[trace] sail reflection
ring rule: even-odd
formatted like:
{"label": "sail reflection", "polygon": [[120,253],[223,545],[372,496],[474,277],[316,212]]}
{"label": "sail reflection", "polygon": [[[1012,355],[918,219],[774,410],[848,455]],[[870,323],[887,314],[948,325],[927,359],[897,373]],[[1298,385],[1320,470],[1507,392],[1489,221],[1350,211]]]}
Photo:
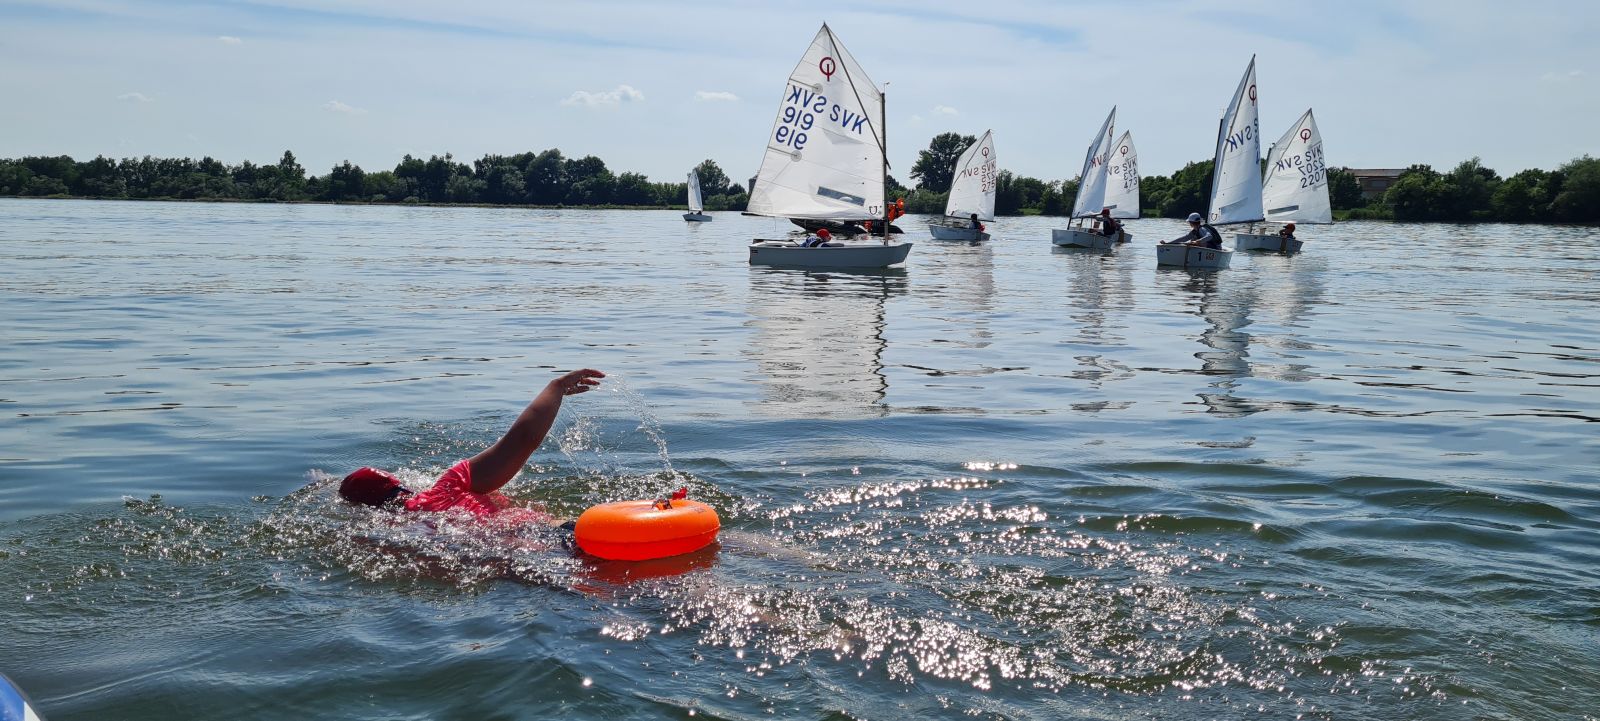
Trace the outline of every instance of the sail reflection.
{"label": "sail reflection", "polygon": [[1250,324],[1250,312],[1257,300],[1255,281],[1252,275],[1234,273],[1225,275],[1209,270],[1185,269],[1164,269],[1157,272],[1169,277],[1181,279],[1179,286],[1184,296],[1196,299],[1191,311],[1205,320],[1208,326],[1197,339],[1206,348],[1193,354],[1201,363],[1198,372],[1214,378],[1208,384],[1209,390],[1197,394],[1208,412],[1227,415],[1247,415],[1263,409],[1235,395],[1241,379],[1252,374],[1248,351],[1251,335],[1241,330]]}
{"label": "sail reflection", "polygon": [[749,312],[753,319],[746,323],[755,329],[754,341],[744,354],[755,362],[758,371],[754,380],[764,390],[752,410],[772,416],[807,418],[860,418],[886,415],[888,382],[883,370],[885,311],[886,300],[907,292],[908,280],[903,268],[871,272],[807,271],[753,267],[750,272]]}
{"label": "sail reflection", "polygon": [[1318,346],[1302,337],[1300,330],[1305,327],[1306,319],[1322,301],[1324,293],[1325,258],[1261,255],[1251,258],[1258,292],[1251,303],[1257,322],[1269,326],[1256,332],[1252,339],[1264,358],[1253,363],[1252,375],[1277,380],[1300,382],[1311,380],[1317,377],[1310,365],[1302,362],[1307,352],[1315,350]]}
{"label": "sail reflection", "polygon": [[939,313],[946,325],[963,327],[969,332],[964,339],[954,335],[940,337],[940,341],[962,349],[984,349],[992,344],[994,336],[991,326],[995,295],[993,246],[989,243],[955,244],[946,242],[941,248],[941,263],[929,263],[919,266],[919,296],[923,296],[930,310]]}
{"label": "sail reflection", "polygon": [[[1068,267],[1065,276],[1069,284],[1062,294],[1072,321],[1067,327],[1075,329],[1076,335],[1069,345],[1080,350],[1074,357],[1079,366],[1069,373],[1070,377],[1088,382],[1090,388],[1099,390],[1105,382],[1131,378],[1135,373],[1112,352],[1129,341],[1124,334],[1127,311],[1133,304],[1132,266],[1111,253],[1089,253],[1066,251],[1055,254]],[[1127,403],[1097,402],[1073,405],[1075,409],[1092,411],[1101,409],[1126,407]]]}

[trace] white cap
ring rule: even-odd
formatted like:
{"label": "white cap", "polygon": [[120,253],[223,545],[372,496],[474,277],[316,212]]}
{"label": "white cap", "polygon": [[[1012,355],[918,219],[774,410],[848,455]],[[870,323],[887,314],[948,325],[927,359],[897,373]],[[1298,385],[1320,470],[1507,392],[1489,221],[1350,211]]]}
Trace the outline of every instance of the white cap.
{"label": "white cap", "polygon": [[1187,222],[1202,222],[1203,220],[1202,216],[1198,212],[1192,213],[1187,217]]}

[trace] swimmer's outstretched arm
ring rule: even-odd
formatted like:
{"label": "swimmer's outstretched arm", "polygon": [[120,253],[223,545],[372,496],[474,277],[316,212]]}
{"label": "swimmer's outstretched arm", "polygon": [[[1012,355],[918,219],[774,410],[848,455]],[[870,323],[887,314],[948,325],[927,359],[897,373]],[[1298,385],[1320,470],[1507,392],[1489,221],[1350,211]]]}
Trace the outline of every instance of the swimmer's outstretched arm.
{"label": "swimmer's outstretched arm", "polygon": [[486,450],[469,459],[472,491],[476,493],[488,493],[499,489],[513,478],[543,441],[558,414],[564,396],[582,393],[598,385],[604,373],[591,369],[580,369],[556,378],[532,401],[500,439]]}

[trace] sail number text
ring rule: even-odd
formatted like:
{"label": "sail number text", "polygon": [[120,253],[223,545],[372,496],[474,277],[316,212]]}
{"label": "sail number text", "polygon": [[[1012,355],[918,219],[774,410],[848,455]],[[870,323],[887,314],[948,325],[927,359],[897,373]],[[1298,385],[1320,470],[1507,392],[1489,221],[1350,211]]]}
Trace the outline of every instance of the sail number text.
{"label": "sail number text", "polygon": [[980,181],[980,192],[986,194],[995,191],[997,179],[997,167],[994,160],[990,160],[981,166],[964,168],[961,172],[959,177],[978,177]]}
{"label": "sail number text", "polygon": [[773,140],[777,145],[799,150],[803,149],[809,137],[809,133],[819,123],[835,124],[842,130],[860,135],[865,132],[867,119],[865,115],[829,102],[828,97],[811,89],[791,83],[779,116],[779,121],[774,131]]}
{"label": "sail number text", "polygon": [[1318,187],[1326,182],[1326,169],[1321,142],[1308,147],[1299,154],[1281,156],[1273,168],[1273,172],[1285,172],[1295,171],[1299,173],[1299,187],[1304,188]]}
{"label": "sail number text", "polygon": [[1136,160],[1126,160],[1120,163],[1113,164],[1108,167],[1107,172],[1115,178],[1119,178],[1124,190],[1136,189],[1139,185],[1139,177]]}

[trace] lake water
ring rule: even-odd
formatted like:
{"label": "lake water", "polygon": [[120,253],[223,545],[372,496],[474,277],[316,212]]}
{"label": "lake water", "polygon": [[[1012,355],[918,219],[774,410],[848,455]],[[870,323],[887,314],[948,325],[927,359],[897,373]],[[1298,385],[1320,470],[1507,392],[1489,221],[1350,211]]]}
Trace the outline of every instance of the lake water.
{"label": "lake water", "polygon": [[[1151,242],[1180,234],[1177,221],[1135,220],[1136,242],[1109,254],[1052,249],[1049,218],[1000,219],[987,245],[931,242],[915,217],[901,222],[918,242],[905,269],[873,275],[749,268],[748,239],[788,231],[774,221],[722,213],[710,224],[685,224],[672,212],[0,200],[0,665],[52,719],[289,718],[1155,718],[1595,719],[1600,710],[1600,229],[1350,223],[1301,229],[1308,251],[1295,257],[1240,256],[1222,273],[1156,269]],[[418,485],[489,443],[557,371],[585,365],[611,374],[602,390],[569,399],[550,438],[508,494],[570,515],[597,501],[654,496],[682,484],[722,513],[720,549],[637,566],[577,559],[534,532],[509,537],[447,522],[399,524],[340,504],[329,480],[363,464],[393,468]]]}

